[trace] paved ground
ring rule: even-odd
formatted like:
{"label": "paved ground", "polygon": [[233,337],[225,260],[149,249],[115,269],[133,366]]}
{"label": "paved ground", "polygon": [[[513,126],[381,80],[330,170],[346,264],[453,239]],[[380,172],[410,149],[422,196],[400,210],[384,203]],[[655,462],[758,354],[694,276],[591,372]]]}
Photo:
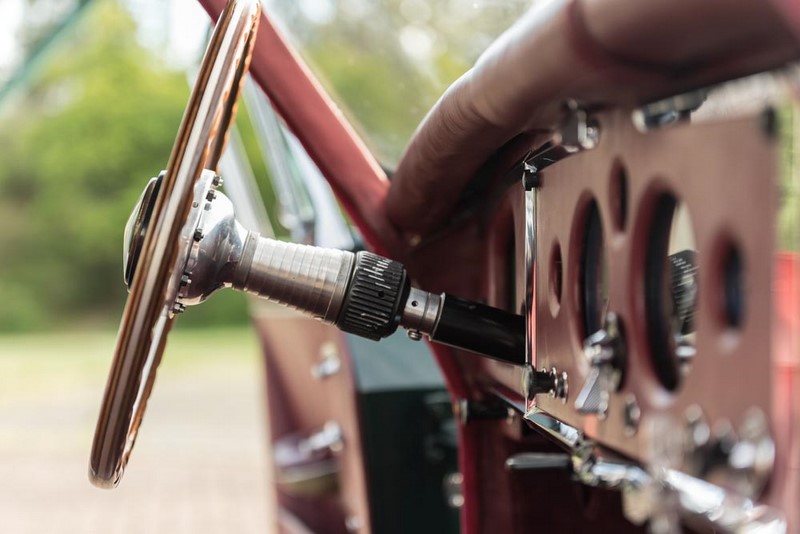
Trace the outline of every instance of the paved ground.
{"label": "paved ground", "polygon": [[261,369],[255,343],[248,332],[226,333],[220,336],[173,335],[124,480],[119,488],[110,492],[90,486],[86,473],[92,434],[103,388],[113,335],[81,335],[34,340],[0,339],[0,533],[261,533],[268,532],[265,438]]}

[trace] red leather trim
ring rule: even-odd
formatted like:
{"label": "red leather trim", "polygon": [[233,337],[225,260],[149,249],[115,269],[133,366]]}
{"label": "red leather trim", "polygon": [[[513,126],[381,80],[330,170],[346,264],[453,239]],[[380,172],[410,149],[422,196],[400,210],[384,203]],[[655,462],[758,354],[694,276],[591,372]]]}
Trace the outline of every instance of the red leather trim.
{"label": "red leather trim", "polygon": [[[701,86],[779,66],[800,57],[800,47],[768,4],[755,0],[730,3],[723,0],[699,3],[688,0],[596,0],[562,0],[537,5],[489,47],[476,64],[443,95],[418,129],[396,170],[387,199],[387,213],[399,230],[427,235],[436,232],[450,217],[465,186],[503,145],[520,134],[558,125],[560,105],[569,98],[596,106],[632,105]],[[702,3],[704,18],[695,16]]]}

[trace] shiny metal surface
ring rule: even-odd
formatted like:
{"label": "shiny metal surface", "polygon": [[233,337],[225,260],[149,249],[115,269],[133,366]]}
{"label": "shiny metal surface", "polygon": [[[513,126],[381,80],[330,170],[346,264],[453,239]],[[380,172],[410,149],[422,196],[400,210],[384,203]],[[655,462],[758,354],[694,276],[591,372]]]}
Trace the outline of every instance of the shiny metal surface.
{"label": "shiny metal surface", "polygon": [[596,147],[599,140],[599,131],[597,125],[591,121],[586,111],[582,109],[573,101],[568,101],[564,107],[564,115],[561,125],[555,130],[550,139],[531,152],[525,161],[526,170],[536,173],[568,156]]}
{"label": "shiny metal surface", "polygon": [[333,323],[338,317],[353,267],[354,254],[344,251],[283,242],[259,237],[255,232],[248,236],[243,257],[234,276],[232,287],[308,313],[326,322]]}
{"label": "shiny metal surface", "polygon": [[508,458],[505,462],[505,469],[513,471],[550,470],[552,469],[567,470],[571,465],[571,461],[569,455],[561,453],[541,453],[536,452],[532,453],[518,453]]}
{"label": "shiny metal surface", "polygon": [[327,342],[320,347],[320,354],[319,361],[311,366],[311,375],[318,380],[322,380],[335,375],[340,372],[342,365],[338,350],[335,343]]}
{"label": "shiny metal surface", "polygon": [[235,218],[233,203],[223,194],[210,187],[215,176],[213,172],[205,171],[196,186],[194,200],[189,218],[181,233],[181,250],[183,254],[176,262],[174,271],[182,274],[175,301],[183,306],[199,304],[219,288],[231,286],[234,270],[240,261],[248,231]]}
{"label": "shiny metal surface", "polygon": [[278,440],[273,446],[276,482],[283,492],[296,496],[312,496],[335,495],[339,485],[339,478],[341,467],[336,457],[343,449],[344,445],[342,429],[336,421],[327,421],[321,428],[306,436],[300,435],[288,435]]}
{"label": "shiny metal surface", "polygon": [[572,469],[579,481],[590,486],[621,490],[623,494],[623,510],[627,518],[638,525],[648,520],[669,520],[671,515],[678,516],[695,527],[725,532],[755,532],[784,533],[788,531],[785,515],[776,508],[758,503],[750,498],[666,466],[647,470],[634,462],[609,456],[605,449],[586,439],[581,431],[535,408],[525,414],[524,418],[546,432],[567,448],[572,458]]}
{"label": "shiny metal surface", "polygon": [[97,487],[114,488],[120,481],[137,435],[173,319],[169,291],[180,284],[182,273],[171,271],[179,255],[181,233],[190,211],[195,183],[204,168],[215,169],[225,141],[227,127],[235,111],[241,77],[247,68],[260,13],[258,0],[231,0],[223,12],[212,36],[187,107],[145,235],[121,323],[115,353],[96,428],[90,461],[89,478]]}
{"label": "shiny metal surface", "polygon": [[616,314],[609,312],[606,317],[606,325],[600,330],[589,336],[584,342],[584,356],[591,369],[581,390],[577,396],[574,405],[577,412],[583,414],[593,414],[603,418],[606,414],[611,393],[619,387],[624,369],[624,355],[625,349],[624,340],[618,326]]}
{"label": "shiny metal surface", "polygon": [[[524,248],[524,309],[526,328],[526,361],[535,368],[536,366],[533,344],[534,336],[534,319],[533,314],[535,279],[536,231],[536,208],[537,196],[535,187],[525,191],[524,211],[525,223]],[[529,174],[535,171],[525,169],[524,173]],[[522,176],[524,182],[527,176]]]}
{"label": "shiny metal surface", "polygon": [[191,209],[179,237],[178,255],[170,272],[177,274],[167,288],[166,299],[172,314],[182,312],[185,307],[200,304],[219,288],[230,287],[294,308],[330,323],[337,319],[350,281],[355,255],[350,252],[277,241],[247,230],[236,219],[233,205],[226,195],[216,190],[215,184],[221,184],[221,177],[206,169],[196,183]]}
{"label": "shiny metal surface", "polygon": [[409,292],[409,295],[405,304],[400,322],[400,325],[412,332],[424,333],[430,337],[433,335],[441,313],[442,303],[442,296],[428,292],[412,287]]}

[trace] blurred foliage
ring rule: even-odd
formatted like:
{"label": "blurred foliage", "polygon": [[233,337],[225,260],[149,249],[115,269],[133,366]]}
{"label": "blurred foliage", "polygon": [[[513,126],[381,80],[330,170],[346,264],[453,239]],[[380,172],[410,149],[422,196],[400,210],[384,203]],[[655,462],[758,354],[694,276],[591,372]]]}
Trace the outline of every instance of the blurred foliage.
{"label": "blurred foliage", "polygon": [[[122,232],[128,216],[146,181],[165,167],[189,92],[185,72],[173,70],[137,42],[135,24],[125,9],[115,0],[94,0],[82,11],[80,20],[60,35],[57,42],[26,76],[24,92],[16,91],[13,108],[0,100],[0,309],[0,331],[33,330],[82,324],[113,325],[118,321],[126,293],[122,280]],[[419,0],[318,0],[307,2],[268,0],[265,5],[278,20],[386,166],[393,167],[421,118],[446,87],[470,66],[482,50],[530,5],[531,0],[510,0],[501,3],[466,0],[430,3]],[[230,291],[213,295],[209,304],[191,309],[177,324],[184,326],[234,323],[246,320],[245,298]],[[47,13],[66,13],[87,0],[27,0],[33,17],[20,38],[30,47],[45,41],[46,34],[61,17]],[[266,176],[266,168],[249,121],[240,113],[236,120],[256,176]],[[267,205],[273,205],[274,194],[265,179],[258,182]],[[269,212],[278,233],[285,236],[276,219],[278,211]]]}
{"label": "blurred foliage", "polygon": [[781,143],[781,178],[779,202],[778,227],[778,246],[783,250],[800,251],[800,156],[797,145],[797,132],[800,127],[800,115],[795,107],[789,103],[780,107],[777,113],[777,117]]}
{"label": "blurred foliage", "polygon": [[[0,128],[0,224],[0,330],[26,330],[68,326],[77,322],[108,325],[117,323],[126,294],[122,279],[122,232],[129,213],[150,176],[157,174],[166,164],[189,93],[185,73],[170,70],[136,42],[134,24],[127,12],[115,2],[101,1],[93,4],[49,57],[42,69],[30,79],[25,92],[10,111],[6,108]],[[243,296],[231,294],[212,298],[215,303],[187,313],[182,323],[197,324],[242,322],[246,316]]]}
{"label": "blurred foliage", "polygon": [[500,33],[513,24],[536,0],[450,0],[434,2],[417,0],[264,0],[265,9],[281,23],[281,28],[298,48],[307,62],[384,165],[390,168],[396,166],[409,139],[426,113],[451,83],[470,68],[478,57]]}

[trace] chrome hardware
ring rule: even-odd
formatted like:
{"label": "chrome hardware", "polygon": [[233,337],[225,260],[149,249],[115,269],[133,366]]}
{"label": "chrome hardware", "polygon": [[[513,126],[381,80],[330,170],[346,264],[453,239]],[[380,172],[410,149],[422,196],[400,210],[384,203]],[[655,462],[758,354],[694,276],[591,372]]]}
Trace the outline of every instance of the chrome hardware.
{"label": "chrome hardware", "polygon": [[566,403],[569,391],[568,380],[568,376],[566,372],[559,372],[554,366],[550,372],[553,382],[553,387],[549,393],[551,397],[557,398]]}
{"label": "chrome hardware", "polygon": [[458,472],[447,474],[443,481],[443,489],[447,504],[452,508],[460,508],[464,505],[463,484],[463,475]]}
{"label": "chrome hardware", "polygon": [[522,377],[522,389],[527,399],[530,399],[539,394],[547,394],[554,398],[558,398],[565,402],[568,397],[568,376],[566,372],[560,372],[554,367],[549,371],[543,369],[538,371],[532,367],[526,367],[523,372]]}
{"label": "chrome hardware", "polygon": [[620,331],[616,314],[608,312],[605,327],[591,335],[584,341],[584,354],[591,367],[591,371],[575,401],[575,409],[581,414],[593,414],[604,418],[607,411],[611,392],[615,391],[620,386],[625,355],[625,347],[624,340]]}
{"label": "chrome hardware", "polygon": [[[229,200],[223,195],[216,201],[215,183],[219,183],[213,171],[204,170],[194,186],[194,202],[179,236],[180,246],[166,295],[169,313],[173,315],[182,313],[187,305],[202,302],[212,292],[225,283],[216,281],[230,274],[230,265],[236,264],[241,239],[246,233],[236,222],[233,216],[233,208]],[[164,172],[151,180],[134,208],[125,231],[124,261],[125,265],[125,281],[130,289],[147,226],[154,209]],[[219,208],[211,210],[212,200]]]}
{"label": "chrome hardware", "polygon": [[184,246],[188,246],[188,256],[183,260],[181,282],[185,279],[192,283],[180,284],[177,300],[184,306],[199,304],[219,288],[227,286],[226,280],[231,279],[235,267],[241,256],[243,244],[248,235],[246,230],[235,220],[233,204],[224,194],[216,192],[213,187],[217,175],[208,170],[203,172],[203,178],[195,188],[195,198],[190,219],[194,218],[195,222],[187,223],[182,232]]}
{"label": "chrome hardware", "polygon": [[555,390],[555,381],[552,373],[544,370],[537,370],[531,366],[528,366],[523,369],[522,379],[522,390],[526,398],[529,399],[539,394],[548,394]]}
{"label": "chrome hardware", "polygon": [[[420,338],[424,334],[434,341],[481,354],[506,362],[521,365],[525,360],[524,318],[520,315],[450,296],[434,294],[411,287],[403,264],[365,251],[353,252],[277,241],[247,230],[236,220],[232,203],[227,196],[215,190],[213,183],[220,183],[215,172],[205,169],[195,184],[192,205],[178,237],[176,260],[169,267],[169,283],[163,302],[171,316],[182,311],[185,306],[200,304],[219,288],[230,287],[299,310],[349,333],[377,341],[394,333],[399,325],[411,330],[410,338]],[[126,231],[125,262],[126,281],[130,281],[137,262],[136,248],[143,238],[149,215],[156,201],[158,180],[151,182],[136,208]]]}
{"label": "chrome hardware", "polygon": [[340,425],[334,421],[329,421],[324,424],[322,429],[306,438],[298,443],[298,449],[302,452],[315,452],[327,450],[334,453],[341,452],[344,446],[343,436]]}
{"label": "chrome hardware", "polygon": [[[173,268],[173,279],[167,301],[172,314],[181,313],[186,306],[199,304],[220,288],[231,287],[253,293],[308,312],[324,321],[332,322],[336,319],[344,297],[353,260],[353,253],[285,243],[262,237],[254,232],[249,232],[235,219],[233,205],[226,195],[213,188],[222,181],[213,171],[205,170],[195,185],[193,205],[180,235],[180,250]],[[157,197],[158,179],[153,179],[149,184],[133,213],[126,230],[125,262],[126,282],[130,283],[136,264],[136,253],[148,222],[147,218]]]}
{"label": "chrome hardware", "polygon": [[690,473],[748,497],[758,497],[772,474],[775,458],[775,446],[770,434],[765,416],[759,409],[747,410],[737,432],[728,420],[719,420],[711,427],[705,420],[699,406],[690,406],[686,412],[686,419],[684,445],[684,467]]}
{"label": "chrome hardware", "polygon": [[323,379],[336,374],[341,370],[341,363],[336,345],[331,342],[325,342],[320,349],[320,361],[312,367],[311,372],[312,376],[317,379]]}
{"label": "chrome hardware", "polygon": [[563,122],[547,141],[531,152],[525,160],[524,166],[526,171],[531,174],[535,174],[570,155],[596,147],[599,141],[599,127],[590,120],[586,110],[580,108],[576,102],[570,100],[565,106],[565,116]]}
{"label": "chrome hardware", "polygon": [[692,112],[696,111],[707,100],[708,94],[707,88],[694,91],[670,97],[669,98],[646,104],[634,112],[632,117],[634,125],[641,131],[646,131],[655,129],[688,119]]}
{"label": "chrome hardware", "polygon": [[[528,364],[535,366],[533,354],[534,324],[533,312],[534,304],[534,285],[536,249],[536,209],[537,195],[536,190],[525,190],[525,225],[524,264],[525,279],[524,284],[524,308],[526,335],[526,350],[525,359]],[[526,176],[531,173],[524,171]]]}
{"label": "chrome hardware", "polygon": [[328,421],[322,428],[308,436],[293,434],[281,438],[273,443],[273,454],[276,482],[282,491],[292,495],[305,496],[332,495],[338,489],[340,468],[336,456],[344,446],[341,429],[336,421]]}
{"label": "chrome hardware", "polygon": [[[665,465],[655,468],[652,473],[635,463],[608,456],[604,449],[584,439],[582,432],[535,408],[525,414],[526,419],[559,441],[571,454],[572,469],[577,480],[590,486],[621,490],[623,499],[623,512],[630,521],[640,525],[649,519],[656,532],[674,532],[679,517],[690,521],[694,525],[729,532],[758,532],[787,533],[786,519],[780,511],[770,506],[756,503],[749,497]],[[760,416],[753,413],[742,426],[752,426],[754,435],[761,436]],[[704,431],[700,430],[698,436],[702,437]]]}
{"label": "chrome hardware", "polygon": [[570,455],[559,453],[518,453],[508,458],[505,462],[505,468],[510,471],[551,470],[566,470],[572,467]]}
{"label": "chrome hardware", "polygon": [[309,313],[313,316],[328,323],[334,322],[338,317],[352,269],[354,255],[349,252],[288,243],[262,237],[254,232],[250,232],[244,245],[241,260],[231,278],[231,285],[235,288]]}
{"label": "chrome hardware", "polygon": [[420,340],[423,332],[429,336],[433,335],[441,313],[442,303],[442,299],[441,295],[428,292],[412,287],[409,292],[402,314],[400,321],[400,325],[408,329],[408,337],[414,340]]}

